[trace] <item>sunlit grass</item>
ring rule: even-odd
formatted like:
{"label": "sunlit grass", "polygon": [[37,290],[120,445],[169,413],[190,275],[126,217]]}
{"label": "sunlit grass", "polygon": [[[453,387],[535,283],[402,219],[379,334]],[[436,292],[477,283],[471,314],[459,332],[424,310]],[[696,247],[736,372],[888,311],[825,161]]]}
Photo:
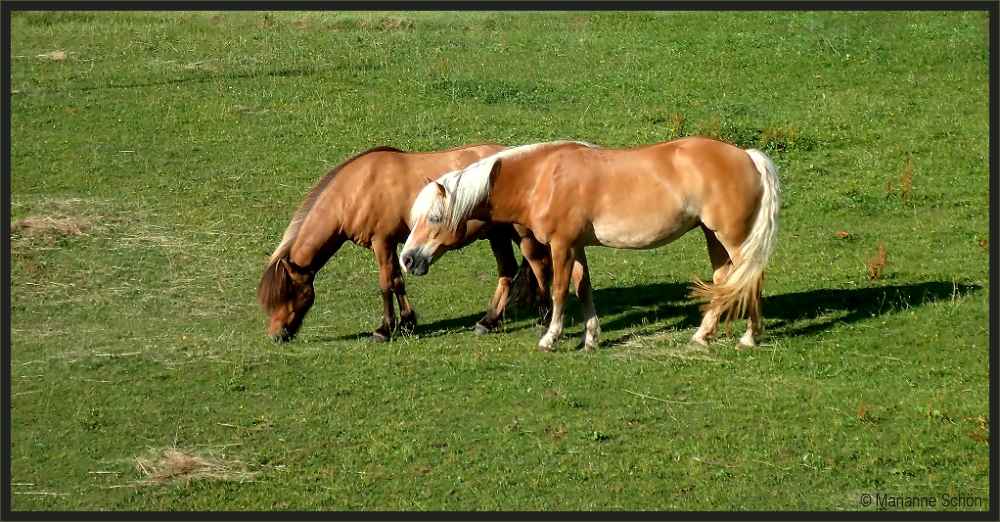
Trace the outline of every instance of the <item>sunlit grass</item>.
{"label": "sunlit grass", "polygon": [[[989,384],[989,20],[985,12],[666,12],[662,13],[34,12],[11,17],[11,281],[11,508],[21,510],[862,510],[860,494],[989,496],[988,427],[979,421],[991,408]],[[369,251],[348,244],[318,275],[316,303],[294,343],[272,345],[253,294],[265,262],[306,192],[327,169],[362,150],[384,144],[418,152],[486,140],[517,144],[569,137],[612,147],[646,144],[691,134],[708,134],[767,151],[779,166],[783,204],[778,246],[765,280],[765,330],[759,349],[734,350],[743,323],[706,351],[686,345],[700,314],[687,295],[690,275],[710,276],[704,239],[697,231],[658,251],[588,250],[605,348],[589,354],[571,351],[582,332],[580,305],[572,297],[560,353],[538,353],[530,316],[511,313],[504,332],[481,338],[470,332],[495,289],[495,264],[485,243],[446,255],[426,277],[406,279],[421,321],[415,335],[378,346],[367,339],[381,317],[376,260]],[[868,262],[884,247],[885,263],[875,280]]]}

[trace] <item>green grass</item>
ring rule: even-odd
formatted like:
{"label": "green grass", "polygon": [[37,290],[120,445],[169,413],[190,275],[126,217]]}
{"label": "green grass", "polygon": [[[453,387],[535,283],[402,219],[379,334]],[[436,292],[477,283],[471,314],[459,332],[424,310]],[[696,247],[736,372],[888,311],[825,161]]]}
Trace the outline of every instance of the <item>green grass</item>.
{"label": "green grass", "polygon": [[[989,412],[989,19],[986,12],[342,13],[108,13],[22,12],[11,16],[11,199],[10,509],[40,510],[878,510],[859,502],[862,495],[962,495],[990,501],[987,429],[974,420]],[[376,261],[370,252],[349,244],[318,274],[316,304],[294,343],[273,345],[253,296],[262,268],[305,193],[329,167],[380,143],[420,152],[491,139],[512,145],[566,137],[622,148],[691,134],[711,134],[768,152],[780,168],[783,208],[779,243],[765,282],[763,346],[736,352],[736,334],[700,351],[686,345],[699,320],[698,304],[686,297],[691,274],[711,275],[703,238],[696,232],[654,251],[588,250],[605,348],[589,354],[571,351],[582,331],[580,306],[573,297],[559,354],[537,353],[530,318],[511,314],[506,332],[481,338],[470,333],[495,288],[495,266],[485,243],[447,255],[427,277],[406,279],[421,320],[416,335],[381,346],[366,339],[380,318]],[[186,475],[154,482],[159,455],[170,447],[214,462],[217,476]],[[873,281],[866,261],[883,244],[888,257],[884,273]],[[911,188],[900,189],[911,161]]]}

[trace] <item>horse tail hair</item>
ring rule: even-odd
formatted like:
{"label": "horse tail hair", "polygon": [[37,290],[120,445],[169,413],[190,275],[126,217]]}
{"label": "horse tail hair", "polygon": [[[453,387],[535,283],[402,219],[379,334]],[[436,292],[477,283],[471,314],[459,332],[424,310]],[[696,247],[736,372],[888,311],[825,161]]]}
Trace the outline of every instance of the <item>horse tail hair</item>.
{"label": "horse tail hair", "polygon": [[776,248],[780,206],[780,186],[776,164],[761,151],[748,148],[747,152],[761,176],[762,193],[756,218],[748,236],[734,256],[732,269],[725,280],[718,284],[708,283],[695,276],[691,297],[708,299],[709,303],[702,306],[703,312],[717,305],[726,315],[727,323],[732,316],[741,317],[748,312],[759,311],[764,272],[768,260]]}
{"label": "horse tail hair", "polygon": [[538,281],[526,258],[523,258],[521,263],[511,283],[511,288],[508,301],[511,306],[520,310],[527,310],[533,312],[539,308],[540,294]]}

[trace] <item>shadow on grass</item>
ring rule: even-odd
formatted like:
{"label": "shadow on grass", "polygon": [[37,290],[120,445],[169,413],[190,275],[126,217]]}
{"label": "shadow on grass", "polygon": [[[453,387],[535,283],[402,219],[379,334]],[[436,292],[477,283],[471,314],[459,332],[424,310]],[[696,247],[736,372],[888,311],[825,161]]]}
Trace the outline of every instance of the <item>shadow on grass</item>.
{"label": "shadow on grass", "polygon": [[[920,306],[930,303],[964,297],[982,288],[978,285],[958,284],[949,281],[892,285],[853,289],[821,289],[767,296],[763,300],[762,305],[767,333],[780,337],[792,337],[812,334],[829,329],[838,324],[847,324]],[[688,285],[675,283],[658,283],[627,288],[616,288],[595,292],[595,305],[599,315],[622,314],[602,324],[602,331],[611,332],[645,323],[653,323],[669,317],[675,318],[673,328],[695,330],[701,323],[700,303],[688,299]],[[746,323],[735,321],[734,331],[741,333]],[[610,340],[604,344],[615,344],[615,340]]]}
{"label": "shadow on grass", "polygon": [[[767,296],[762,301],[767,334],[783,337],[806,335],[829,329],[837,324],[845,324],[921,306],[930,303],[964,297],[982,288],[978,285],[958,284],[949,281],[880,286],[855,289],[822,289]],[[696,329],[701,321],[700,303],[688,298],[689,285],[678,283],[653,283],[623,288],[594,289],[595,305],[605,337],[601,346],[617,344],[621,339],[615,339],[615,332],[636,326],[670,320],[674,329]],[[470,332],[483,312],[417,325],[416,333],[422,337],[436,337],[460,332]],[[579,323],[582,316],[579,303],[575,296],[571,296],[567,305],[567,327]],[[356,340],[371,338],[370,331],[329,338],[325,340]],[[531,318],[527,312],[517,312],[508,317],[508,324]],[[533,328],[533,320],[507,327],[507,331]],[[745,323],[735,322],[734,331],[742,331]]]}
{"label": "shadow on grass", "polygon": [[[459,317],[444,319],[425,324],[418,323],[415,330],[416,334],[424,338],[430,338],[453,334],[457,332],[472,332],[477,322],[485,315],[485,311],[478,313],[469,314]],[[371,340],[373,331],[379,325],[373,322],[371,331],[367,331],[318,339],[322,341],[365,340]],[[507,320],[510,322],[514,322],[527,317],[527,315],[521,314]],[[394,339],[399,336],[398,330],[394,335]],[[519,326],[508,330],[520,329]],[[420,312],[418,308],[418,321]],[[530,328],[529,325],[522,328]]]}
{"label": "shadow on grass", "polygon": [[119,83],[110,82],[98,85],[86,85],[73,88],[79,91],[144,88],[177,84],[184,85],[206,83],[223,79],[234,81],[249,79],[270,78],[293,78],[314,76],[320,72],[317,68],[306,66],[304,67],[289,67],[264,70],[251,70],[236,72],[216,73],[204,70],[180,71],[169,77],[157,77],[139,80],[134,79],[130,81]]}
{"label": "shadow on grass", "polygon": [[936,302],[961,298],[981,289],[979,285],[953,283],[940,281],[853,289],[824,289],[765,297],[763,305],[765,318],[778,319],[767,327],[775,334],[789,336],[805,335],[825,330],[838,323],[851,323],[877,316],[886,315]]}

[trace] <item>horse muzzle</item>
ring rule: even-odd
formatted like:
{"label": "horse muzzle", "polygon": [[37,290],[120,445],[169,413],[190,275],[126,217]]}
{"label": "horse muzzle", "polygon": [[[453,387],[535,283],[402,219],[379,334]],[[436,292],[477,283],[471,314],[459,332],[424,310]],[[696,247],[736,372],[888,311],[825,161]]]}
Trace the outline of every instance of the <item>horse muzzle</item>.
{"label": "horse muzzle", "polygon": [[421,276],[427,274],[431,262],[429,258],[418,253],[404,253],[400,258],[401,265],[405,271],[416,276]]}
{"label": "horse muzzle", "polygon": [[295,334],[290,332],[284,328],[282,328],[272,333],[269,336],[272,341],[276,343],[282,343],[291,341],[295,336]]}

